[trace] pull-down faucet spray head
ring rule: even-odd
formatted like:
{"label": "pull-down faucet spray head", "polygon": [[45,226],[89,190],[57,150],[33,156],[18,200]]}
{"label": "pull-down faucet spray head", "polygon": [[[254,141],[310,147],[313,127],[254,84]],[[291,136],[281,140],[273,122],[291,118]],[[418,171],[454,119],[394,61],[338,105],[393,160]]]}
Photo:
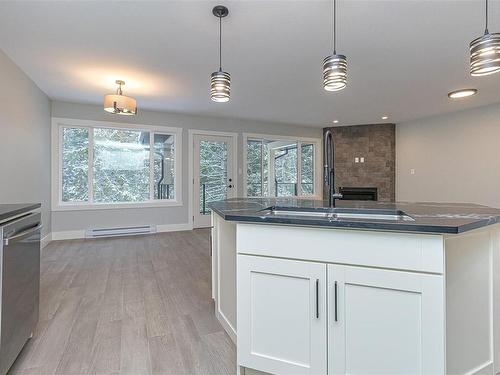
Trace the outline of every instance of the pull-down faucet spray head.
{"label": "pull-down faucet spray head", "polygon": [[332,138],[332,134],[330,130],[327,130],[324,135],[324,184],[330,186],[331,182],[331,171],[332,167],[330,164],[332,160],[332,153],[333,147],[332,142],[333,142]]}

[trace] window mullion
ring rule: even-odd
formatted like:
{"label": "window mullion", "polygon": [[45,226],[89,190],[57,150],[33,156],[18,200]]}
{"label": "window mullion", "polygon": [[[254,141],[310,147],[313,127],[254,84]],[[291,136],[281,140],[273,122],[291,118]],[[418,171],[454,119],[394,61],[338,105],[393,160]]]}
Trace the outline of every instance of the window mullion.
{"label": "window mullion", "polygon": [[150,160],[149,164],[150,180],[149,186],[150,190],[150,200],[153,201],[154,199],[154,149],[153,151],[154,143],[154,132],[151,131],[149,134],[150,134],[150,140],[149,138],[150,144],[150,156],[149,154]]}
{"label": "window mullion", "polygon": [[260,196],[263,197],[264,195],[264,141],[262,138],[260,141]]}
{"label": "window mullion", "polygon": [[301,196],[302,194],[302,188],[301,184],[302,178],[302,142],[298,141],[297,144],[297,196]]}
{"label": "window mullion", "polygon": [[58,195],[58,200],[59,204],[61,204],[63,195],[63,149],[64,145],[63,138],[63,133],[64,127],[59,125],[58,130],[58,166],[57,164],[58,172],[58,184],[59,188]]}
{"label": "window mullion", "polygon": [[94,128],[88,128],[88,138],[89,136],[88,145],[88,202],[89,204],[93,204],[94,199],[93,198],[93,171],[94,149]]}

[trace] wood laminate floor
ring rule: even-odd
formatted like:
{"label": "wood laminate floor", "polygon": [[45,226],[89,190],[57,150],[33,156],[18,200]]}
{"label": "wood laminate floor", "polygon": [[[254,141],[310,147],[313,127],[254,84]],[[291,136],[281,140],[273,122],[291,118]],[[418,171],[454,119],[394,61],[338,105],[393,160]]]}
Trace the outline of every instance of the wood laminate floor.
{"label": "wood laminate floor", "polygon": [[236,370],[236,358],[235,347],[214,316],[211,294],[209,243],[209,233],[207,229],[142,236],[53,242],[43,250],[41,266],[40,321],[33,338],[27,344],[8,375],[126,374],[135,375],[146,374],[212,374],[217,375],[234,374]]}

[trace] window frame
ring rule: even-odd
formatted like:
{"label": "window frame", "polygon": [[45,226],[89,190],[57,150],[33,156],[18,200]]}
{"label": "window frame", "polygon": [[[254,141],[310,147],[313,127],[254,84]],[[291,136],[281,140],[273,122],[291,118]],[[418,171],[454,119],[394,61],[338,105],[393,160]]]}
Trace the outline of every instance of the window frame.
{"label": "window frame", "polygon": [[[250,133],[243,133],[243,195],[247,198],[280,198],[278,197],[261,196],[249,197],[247,194],[247,152],[248,140],[261,140],[284,141],[293,141],[297,143],[297,195],[288,196],[299,199],[322,199],[322,170],[321,166],[322,150],[322,138],[317,138],[284,136],[268,134]],[[314,195],[302,195],[302,179],[301,166],[302,144],[313,144],[315,149],[314,162],[315,163],[314,170]]]}
{"label": "window frame", "polygon": [[[171,207],[182,206],[182,128],[129,123],[122,123],[103,121],[84,120],[52,117],[52,132],[51,162],[52,202],[51,206],[53,211],[66,211],[135,208],[160,207]],[[149,158],[150,166],[150,199],[139,202],[113,202],[99,203],[93,202],[93,149],[94,145],[93,132],[94,128],[141,131],[146,131],[150,133],[150,150],[154,141],[154,134],[168,134],[174,137],[175,156],[174,169],[175,179],[174,183],[175,195],[174,199],[151,199],[154,191],[154,167],[154,153],[150,151]],[[62,202],[62,163],[63,139],[62,134],[63,128],[82,128],[89,129],[88,156],[88,194],[89,200],[85,202]]]}

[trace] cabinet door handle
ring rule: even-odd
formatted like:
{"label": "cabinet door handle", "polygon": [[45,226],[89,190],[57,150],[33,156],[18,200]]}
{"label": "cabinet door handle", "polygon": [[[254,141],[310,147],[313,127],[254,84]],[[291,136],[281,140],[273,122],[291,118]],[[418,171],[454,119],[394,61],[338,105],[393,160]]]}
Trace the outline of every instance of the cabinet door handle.
{"label": "cabinet door handle", "polygon": [[334,286],[334,319],[336,323],[338,320],[338,311],[337,304],[338,290],[337,281],[335,281]]}
{"label": "cabinet door handle", "polygon": [[319,279],[316,279],[316,318],[319,319]]}

